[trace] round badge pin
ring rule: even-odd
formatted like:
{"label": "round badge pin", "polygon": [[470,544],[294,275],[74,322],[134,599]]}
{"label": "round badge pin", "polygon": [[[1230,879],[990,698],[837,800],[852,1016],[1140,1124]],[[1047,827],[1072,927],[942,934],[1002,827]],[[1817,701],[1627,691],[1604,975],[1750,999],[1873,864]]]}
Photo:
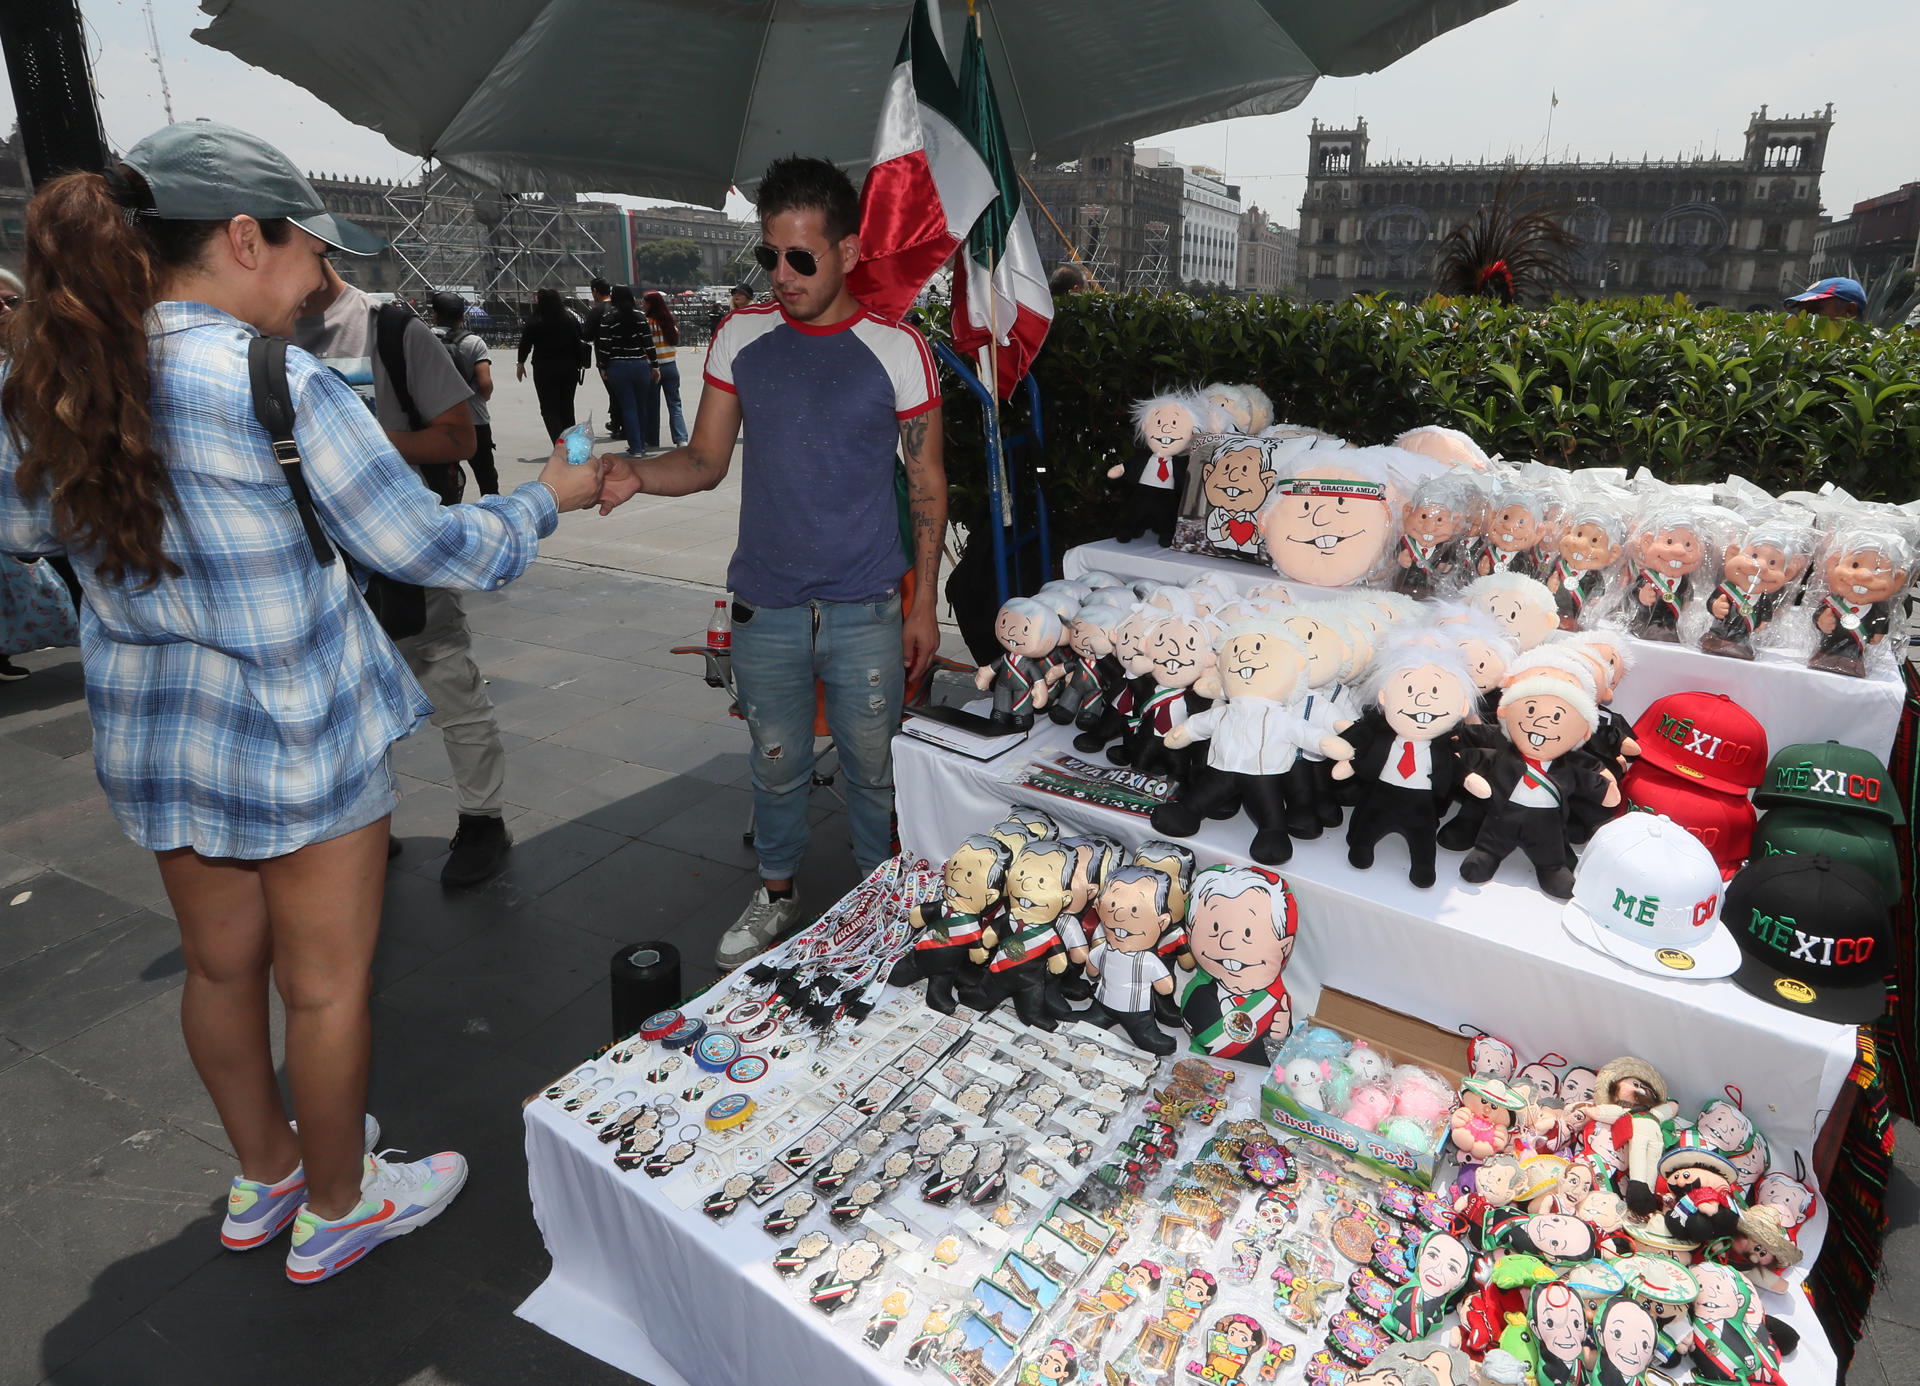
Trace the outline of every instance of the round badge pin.
{"label": "round badge pin", "polygon": [[764,1077],[769,1069],[769,1063],[764,1057],[754,1054],[742,1054],[726,1067],[725,1071],[728,1081],[738,1084],[754,1083]]}
{"label": "round badge pin", "polygon": [[731,1008],[722,1020],[722,1024],[729,1029],[742,1029],[753,1025],[764,1017],[770,1009],[770,1003],[764,1000],[749,1000]]}
{"label": "round badge pin", "polygon": [[695,1044],[708,1031],[705,1022],[697,1018],[683,1018],[671,1029],[659,1038],[659,1042],[664,1046],[671,1049],[685,1049]]}
{"label": "round badge pin", "polygon": [[696,1064],[703,1072],[716,1073],[723,1071],[741,1056],[741,1043],[734,1035],[716,1031],[703,1035],[693,1047],[692,1052]]}
{"label": "round badge pin", "polygon": [[743,1093],[730,1093],[714,1101],[707,1109],[705,1117],[706,1128],[713,1131],[727,1130],[742,1124],[750,1117],[755,1107],[754,1099]]}
{"label": "round badge pin", "polygon": [[779,1029],[780,1021],[776,1015],[768,1014],[739,1034],[742,1044],[756,1043],[772,1037]]}
{"label": "round badge pin", "polygon": [[669,1009],[653,1014],[641,1022],[638,1033],[643,1040],[653,1041],[661,1039],[681,1024],[684,1018],[678,1009]]}

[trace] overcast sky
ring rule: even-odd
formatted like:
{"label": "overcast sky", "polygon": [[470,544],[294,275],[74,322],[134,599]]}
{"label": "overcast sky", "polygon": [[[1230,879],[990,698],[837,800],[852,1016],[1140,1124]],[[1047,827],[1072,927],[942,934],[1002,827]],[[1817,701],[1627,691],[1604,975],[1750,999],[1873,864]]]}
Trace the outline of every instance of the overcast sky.
{"label": "overcast sky", "polygon": [[[1554,157],[1738,155],[1749,116],[1764,102],[1777,114],[1835,106],[1835,123],[1822,182],[1823,202],[1838,216],[1860,200],[1920,178],[1920,83],[1911,70],[1920,51],[1920,7],[1910,0],[1609,0],[1520,2],[1442,37],[1378,75],[1322,81],[1301,107],[1283,114],[1225,122],[1141,141],[1171,147],[1182,160],[1216,165],[1284,225],[1297,225],[1310,124],[1367,118],[1374,158],[1542,157],[1552,93]],[[274,141],[309,170],[395,178],[415,165],[371,131],[353,126],[305,91],[189,38],[205,19],[194,0],[154,0],[155,20],[178,119],[205,115],[250,127]],[[123,149],[165,121],[141,0],[80,0],[90,30],[107,134]],[[0,87],[0,127],[14,118],[10,92]]]}

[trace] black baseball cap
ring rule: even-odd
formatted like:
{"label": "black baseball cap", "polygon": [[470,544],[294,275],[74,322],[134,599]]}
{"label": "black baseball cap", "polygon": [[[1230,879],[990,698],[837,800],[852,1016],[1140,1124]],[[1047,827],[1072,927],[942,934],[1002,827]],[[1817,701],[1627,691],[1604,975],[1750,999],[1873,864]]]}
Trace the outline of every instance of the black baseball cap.
{"label": "black baseball cap", "polygon": [[1886,977],[1895,964],[1888,903],[1878,883],[1865,871],[1817,853],[1773,856],[1753,861],[1730,882],[1721,914],[1742,949],[1743,961],[1733,980],[1746,991],[1780,1008],[1843,1024],[1870,1024],[1886,1011]]}
{"label": "black baseball cap", "polygon": [[331,214],[307,178],[280,150],[261,138],[226,125],[202,119],[171,124],[137,143],[122,160],[141,175],[154,199],[153,215],[166,220],[219,221],[246,214],[261,220],[286,218],[330,246],[357,255],[375,255],[388,243],[357,224]]}
{"label": "black baseball cap", "polygon": [[1752,799],[1759,806],[1794,803],[1874,815],[1897,827],[1907,822],[1900,800],[1883,763],[1869,751],[1830,740],[1820,743],[1801,743],[1783,748],[1773,756]]}
{"label": "black baseball cap", "polygon": [[1750,856],[1760,858],[1785,854],[1824,853],[1838,862],[1863,869],[1877,881],[1890,904],[1901,897],[1901,880],[1898,855],[1890,826],[1874,817],[1857,813],[1839,813],[1794,803],[1773,808],[1760,818],[1752,837]]}

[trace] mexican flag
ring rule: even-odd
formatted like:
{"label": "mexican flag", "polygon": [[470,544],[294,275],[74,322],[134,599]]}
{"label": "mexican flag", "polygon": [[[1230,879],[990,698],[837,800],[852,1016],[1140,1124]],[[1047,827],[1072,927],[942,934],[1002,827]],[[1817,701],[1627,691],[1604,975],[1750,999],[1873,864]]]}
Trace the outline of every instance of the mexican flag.
{"label": "mexican flag", "polygon": [[963,102],[933,28],[926,0],[917,0],[889,81],[860,198],[861,257],[847,283],[864,307],[891,322],[899,321],[929,280],[952,255],[997,192],[996,182],[966,133]]}
{"label": "mexican flag", "polygon": [[984,210],[972,230],[954,276],[951,331],[955,350],[972,354],[993,338],[998,344],[998,397],[1009,398],[1041,347],[1053,317],[1053,303],[1019,185],[979,34],[971,24],[967,29],[961,68],[961,85],[969,128],[997,187],[999,198]]}

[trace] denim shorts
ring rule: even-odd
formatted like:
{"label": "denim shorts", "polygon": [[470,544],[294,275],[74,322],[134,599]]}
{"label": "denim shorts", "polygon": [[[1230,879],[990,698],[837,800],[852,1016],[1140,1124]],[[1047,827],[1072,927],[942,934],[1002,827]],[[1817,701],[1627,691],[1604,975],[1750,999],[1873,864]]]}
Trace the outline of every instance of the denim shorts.
{"label": "denim shorts", "polygon": [[369,769],[361,791],[339,816],[320,829],[311,840],[317,842],[337,838],[364,827],[390,814],[398,803],[397,785],[391,768],[390,751],[375,765]]}

